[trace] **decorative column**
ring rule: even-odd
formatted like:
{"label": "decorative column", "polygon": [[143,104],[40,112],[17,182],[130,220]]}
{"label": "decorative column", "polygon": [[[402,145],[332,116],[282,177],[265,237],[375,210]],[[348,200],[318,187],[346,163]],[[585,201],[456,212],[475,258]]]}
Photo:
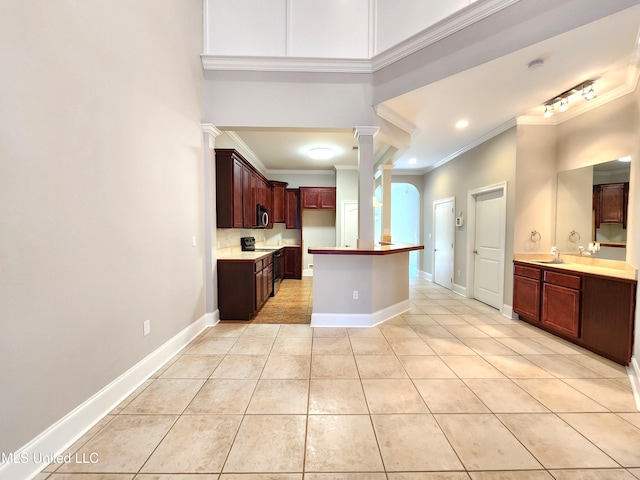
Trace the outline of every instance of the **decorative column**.
{"label": "decorative column", "polygon": [[380,241],[384,243],[392,243],[391,230],[391,202],[392,200],[391,195],[392,173],[393,164],[385,164],[380,167],[382,174],[381,182],[382,190],[382,219],[381,237]]}
{"label": "decorative column", "polygon": [[370,249],[374,247],[374,221],[373,198],[374,193],[373,186],[374,148],[373,147],[373,138],[377,133],[380,127],[366,126],[354,127],[354,136],[358,141],[358,248],[365,248]]}
{"label": "decorative column", "polygon": [[217,243],[215,217],[216,178],[215,175],[215,138],[221,133],[213,124],[201,124],[203,135],[203,155],[204,199],[204,250],[205,290],[205,311],[207,318],[207,323],[213,326],[214,320],[214,310],[217,310],[217,291],[214,287],[215,270],[217,262],[214,262],[214,247]]}

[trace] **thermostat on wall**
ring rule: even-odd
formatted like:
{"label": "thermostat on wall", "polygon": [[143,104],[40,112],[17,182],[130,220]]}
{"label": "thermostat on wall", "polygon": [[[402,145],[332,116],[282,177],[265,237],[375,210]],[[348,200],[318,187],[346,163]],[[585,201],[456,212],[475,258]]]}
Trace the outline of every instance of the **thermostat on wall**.
{"label": "thermostat on wall", "polygon": [[464,225],[464,221],[462,216],[458,216],[457,218],[456,216],[455,223],[456,227],[461,227]]}

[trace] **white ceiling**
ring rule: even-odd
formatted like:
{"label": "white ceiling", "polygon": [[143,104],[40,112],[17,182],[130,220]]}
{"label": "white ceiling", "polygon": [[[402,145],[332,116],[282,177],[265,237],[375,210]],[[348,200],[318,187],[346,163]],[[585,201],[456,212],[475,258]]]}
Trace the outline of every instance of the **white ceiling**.
{"label": "white ceiling", "polygon": [[[517,118],[520,123],[555,124],[634,90],[637,79],[638,28],[640,24],[640,6],[635,6],[552,38],[383,102],[377,109],[380,116],[392,120],[411,134],[411,146],[394,158],[394,169],[422,173],[450,159],[515,124]],[[254,154],[267,170],[330,170],[335,165],[357,165],[356,141],[351,130],[255,129],[241,129],[216,139],[216,147],[237,148],[239,144]],[[543,118],[543,103],[585,80],[594,80],[598,98],[587,103],[579,95],[571,98],[570,109],[547,120]],[[311,146],[331,146],[336,152],[336,158],[325,162],[311,161],[306,154]],[[545,64],[540,68],[531,70],[526,67],[533,59],[542,59]],[[469,127],[463,130],[455,129],[455,123],[462,118],[469,120]],[[379,140],[376,147],[379,151],[387,147]],[[413,166],[407,162],[412,158],[417,160]]]}

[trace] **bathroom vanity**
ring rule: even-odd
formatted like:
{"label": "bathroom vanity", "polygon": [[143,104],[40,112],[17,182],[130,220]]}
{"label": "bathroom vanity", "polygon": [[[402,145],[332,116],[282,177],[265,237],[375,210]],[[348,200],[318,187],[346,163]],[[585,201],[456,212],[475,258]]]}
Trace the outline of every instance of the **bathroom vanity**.
{"label": "bathroom vanity", "polygon": [[636,283],[636,270],[625,263],[582,257],[567,256],[564,263],[552,263],[548,257],[522,254],[514,258],[514,270],[513,310],[523,320],[537,327],[554,334],[623,365],[628,365],[631,358],[633,337]]}

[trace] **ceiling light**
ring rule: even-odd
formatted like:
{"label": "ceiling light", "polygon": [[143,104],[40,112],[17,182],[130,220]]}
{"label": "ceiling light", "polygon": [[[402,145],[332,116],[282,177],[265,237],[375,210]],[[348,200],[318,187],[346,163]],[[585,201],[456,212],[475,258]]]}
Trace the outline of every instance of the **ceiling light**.
{"label": "ceiling light", "polygon": [[408,160],[408,164],[413,165],[417,163],[417,159],[416,158],[412,158]]}
{"label": "ceiling light", "polygon": [[569,98],[575,94],[580,93],[585,100],[591,100],[597,97],[594,87],[595,80],[588,80],[577,85],[544,102],[543,104],[545,108],[544,113],[544,117],[547,118],[551,117],[556,109],[562,112],[568,111]]}
{"label": "ceiling light", "polygon": [[569,101],[568,102],[568,97],[565,97],[561,99],[559,109],[560,112],[564,112],[568,109],[568,105]]}
{"label": "ceiling light", "polygon": [[618,158],[618,161],[627,163],[632,161],[630,156],[626,156],[624,157]]}
{"label": "ceiling light", "polygon": [[588,101],[593,99],[597,96],[596,95],[592,82],[591,84],[585,84],[582,89],[581,93],[584,99]]}
{"label": "ceiling light", "polygon": [[464,119],[462,119],[457,122],[455,126],[459,129],[463,129],[467,127],[468,127],[469,123],[468,120]]}
{"label": "ceiling light", "polygon": [[312,159],[319,160],[327,160],[333,158],[335,154],[331,148],[325,147],[316,147],[309,150],[309,155]]}

